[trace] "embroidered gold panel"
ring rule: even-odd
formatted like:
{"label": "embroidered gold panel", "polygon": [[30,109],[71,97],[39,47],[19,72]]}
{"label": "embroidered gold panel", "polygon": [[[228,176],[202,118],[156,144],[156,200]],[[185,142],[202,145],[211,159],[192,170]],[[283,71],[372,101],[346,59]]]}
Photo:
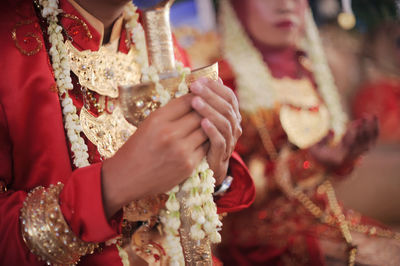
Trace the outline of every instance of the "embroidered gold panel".
{"label": "embroidered gold panel", "polygon": [[81,85],[98,94],[114,98],[118,98],[118,86],[139,84],[140,80],[141,74],[139,65],[135,61],[136,51],[132,48],[127,55],[121,52],[116,52],[106,46],[101,46],[99,50],[94,52],[89,50],[80,51],[75,48],[70,41],[66,41],[66,45],[70,59],[71,69],[73,73],[77,76]]}
{"label": "embroidered gold panel", "polygon": [[100,155],[106,158],[112,157],[115,153],[136,130],[136,127],[128,123],[124,117],[120,108],[116,107],[112,114],[104,113],[98,117],[93,116],[87,111],[85,107],[82,107],[80,114],[80,121],[84,133],[91,142],[96,145]]}

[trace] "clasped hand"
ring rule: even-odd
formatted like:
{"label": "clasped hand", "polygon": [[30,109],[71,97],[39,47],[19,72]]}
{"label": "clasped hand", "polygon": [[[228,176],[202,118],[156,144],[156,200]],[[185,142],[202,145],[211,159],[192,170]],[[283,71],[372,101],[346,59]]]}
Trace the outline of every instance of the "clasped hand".
{"label": "clasped hand", "polygon": [[361,155],[370,149],[371,147],[376,141],[379,131],[377,118],[372,116],[366,116],[350,123],[344,136],[339,144],[335,146],[329,145],[333,137],[333,134],[329,134],[325,139],[310,148],[310,152],[316,160],[328,167],[337,168],[343,165],[347,162],[357,159]]}
{"label": "clasped hand", "polygon": [[141,125],[138,129],[113,157],[103,162],[102,176],[103,198],[107,216],[109,217],[124,205],[135,199],[166,192],[186,179],[199,164],[205,155],[219,185],[227,174],[230,156],[242,131],[240,125],[241,118],[237,100],[233,92],[220,81],[214,81],[203,78],[193,83],[190,87],[191,93],[172,100],[163,107],[153,112]]}

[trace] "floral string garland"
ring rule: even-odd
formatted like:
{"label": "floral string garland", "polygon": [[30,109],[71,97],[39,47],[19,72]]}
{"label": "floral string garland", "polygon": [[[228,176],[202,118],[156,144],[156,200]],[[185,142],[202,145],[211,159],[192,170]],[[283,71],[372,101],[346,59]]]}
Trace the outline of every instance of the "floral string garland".
{"label": "floral string garland", "polygon": [[[184,265],[184,259],[179,237],[180,217],[180,205],[176,195],[181,189],[190,195],[186,202],[195,225],[191,226],[190,234],[193,240],[200,240],[208,236],[213,243],[221,242],[221,237],[218,231],[222,225],[217,214],[217,209],[212,196],[214,189],[215,180],[205,157],[201,163],[181,186],[177,186],[167,193],[169,197],[166,203],[166,210],[161,211],[160,218],[164,226],[164,232],[166,236],[166,248],[171,259],[171,265]],[[42,8],[41,14],[47,21],[49,25],[47,30],[51,47],[49,51],[55,78],[63,111],[66,132],[71,145],[71,150],[73,154],[73,163],[78,169],[89,165],[88,156],[88,149],[81,135],[82,130],[76,108],[67,91],[74,89],[70,75],[71,69],[62,31],[57,16],[63,12],[58,6],[58,0],[38,0]],[[156,68],[149,65],[144,31],[138,20],[137,8],[130,2],[125,9],[127,19],[126,28],[130,35],[137,51],[136,61],[140,66],[142,74],[141,82],[154,82],[161,106],[167,104],[171,98],[170,94],[161,84]],[[182,62],[176,62],[177,70],[181,80],[175,98],[188,93],[188,87],[186,83],[186,75],[190,73],[189,69],[183,66]]]}
{"label": "floral string garland", "polygon": [[78,116],[76,112],[76,108],[73,104],[72,100],[69,96],[68,91],[73,89],[72,78],[71,80],[70,73],[71,70],[69,60],[62,33],[62,27],[58,24],[58,20],[57,16],[63,11],[58,8],[58,1],[50,1],[42,0],[38,2],[42,5],[42,16],[47,19],[49,25],[47,30],[51,47],[49,51],[52,61],[52,65],[62,107],[65,123],[65,128],[68,138],[71,143],[71,150],[73,154],[73,161],[75,166],[79,168],[84,167],[89,165],[88,158],[88,149],[83,139],[80,135],[82,130]]}

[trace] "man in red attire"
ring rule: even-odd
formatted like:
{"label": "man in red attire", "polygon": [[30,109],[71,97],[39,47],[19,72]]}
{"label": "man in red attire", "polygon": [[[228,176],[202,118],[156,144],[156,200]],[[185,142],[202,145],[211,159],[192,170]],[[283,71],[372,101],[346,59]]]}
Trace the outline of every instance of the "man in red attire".
{"label": "man in red attire", "polygon": [[[54,56],[50,57],[52,32],[45,18],[47,8],[55,10],[50,4],[46,8],[40,4],[55,1],[9,1],[3,3],[0,29],[4,38],[0,44],[2,53],[0,91],[0,237],[1,265],[40,265],[37,254],[50,263],[64,264],[79,261],[83,265],[122,265],[114,242],[103,243],[120,235],[121,219],[120,209],[131,201],[166,192],[187,178],[205,155],[219,185],[229,173],[233,178],[233,183],[223,196],[216,198],[219,213],[239,210],[250,205],[254,196],[254,188],[245,166],[237,155],[230,155],[241,132],[237,100],[229,89],[218,82],[207,80],[198,81],[191,86],[193,93],[174,100],[150,115],[121,148],[110,156],[106,156],[109,146],[100,147],[105,135],[119,127],[103,128],[94,136],[88,134],[78,126],[71,131],[64,129],[63,118],[66,125],[82,118],[85,110],[91,120],[115,115],[115,98],[98,92],[96,87],[86,89],[77,73],[62,73],[54,70]],[[63,10],[58,17],[64,39],[72,44],[72,51],[86,51],[97,52],[103,45],[113,53],[126,54],[133,47],[132,40],[136,36],[130,36],[125,27],[123,11],[126,1],[111,0],[93,1],[60,0],[58,8]],[[62,75],[74,85],[68,93],[73,107],[69,109],[61,107],[58,92],[63,83],[55,80]],[[75,152],[80,146],[90,165],[78,168],[75,163],[81,159]],[[66,115],[76,109],[76,113],[71,122]],[[92,255],[88,255],[95,247],[90,243],[101,243]],[[178,50],[176,58],[184,59]],[[73,130],[81,133],[74,136]],[[59,182],[63,184],[50,187]],[[84,143],[75,140],[83,139]]]}

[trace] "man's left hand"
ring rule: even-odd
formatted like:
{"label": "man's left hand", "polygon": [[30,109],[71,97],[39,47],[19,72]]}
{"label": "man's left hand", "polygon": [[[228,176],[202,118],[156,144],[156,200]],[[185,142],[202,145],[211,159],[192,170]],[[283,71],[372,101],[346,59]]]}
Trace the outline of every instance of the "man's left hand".
{"label": "man's left hand", "polygon": [[239,105],[236,97],[231,89],[223,85],[222,80],[215,81],[205,78],[201,78],[195,82],[190,86],[190,90],[195,96],[192,101],[192,106],[203,118],[201,125],[210,142],[210,147],[207,155],[207,159],[211,169],[213,170],[217,185],[221,183],[226,176],[230,157],[234,149],[238,139],[242,135],[242,130],[240,125],[241,117],[239,110]]}

